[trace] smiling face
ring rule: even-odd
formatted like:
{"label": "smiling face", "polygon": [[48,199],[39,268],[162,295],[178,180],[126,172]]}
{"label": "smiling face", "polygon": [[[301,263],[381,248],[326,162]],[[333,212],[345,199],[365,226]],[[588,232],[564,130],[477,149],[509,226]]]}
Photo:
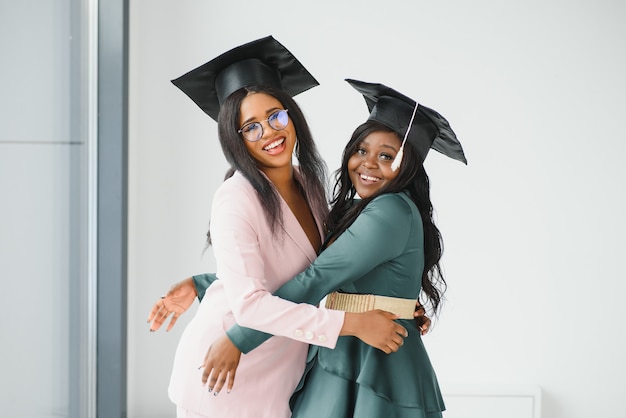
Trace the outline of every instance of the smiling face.
{"label": "smiling face", "polygon": [[263,171],[276,168],[291,166],[292,156],[296,140],[296,133],[293,123],[290,118],[285,129],[276,130],[270,126],[267,120],[270,116],[278,110],[284,109],[284,106],[274,97],[264,93],[251,93],[241,102],[239,125],[241,127],[251,122],[260,122],[263,128],[263,134],[259,140],[255,142],[251,142],[241,137],[249,153],[256,162],[259,168]]}
{"label": "smiling face", "polygon": [[399,171],[392,171],[391,165],[401,145],[400,139],[396,133],[390,132],[376,131],[365,137],[357,147],[356,152],[349,158],[347,166],[350,179],[358,194],[362,198],[367,198],[372,196],[376,193],[384,186],[388,184],[398,176]]}

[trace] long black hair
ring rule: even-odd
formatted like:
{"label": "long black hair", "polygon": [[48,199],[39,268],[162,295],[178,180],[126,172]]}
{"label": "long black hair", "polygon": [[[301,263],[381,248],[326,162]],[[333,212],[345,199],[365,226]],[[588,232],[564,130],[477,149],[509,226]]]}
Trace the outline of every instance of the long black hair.
{"label": "long black hair", "polygon": [[[310,205],[312,212],[320,219],[325,219],[328,212],[328,207],[326,199],[326,188],[327,168],[318,151],[308,125],[301,109],[291,96],[282,90],[263,86],[252,86],[237,90],[228,97],[221,106],[218,118],[218,135],[224,155],[231,167],[227,173],[225,179],[231,176],[235,171],[239,171],[251,184],[256,191],[272,233],[276,233],[276,227],[282,218],[282,212],[278,193],[273,185],[261,172],[245,146],[243,137],[239,133],[240,108],[242,102],[249,93],[264,93],[277,99],[288,110],[288,114],[294,125],[297,137],[295,149],[295,155],[299,163],[300,179],[300,185]],[[207,234],[207,244],[211,245],[210,230]]]}
{"label": "long black hair", "polygon": [[436,315],[439,309],[446,287],[446,283],[439,263],[443,252],[443,241],[439,230],[434,223],[433,214],[433,208],[430,198],[430,188],[429,179],[422,163],[422,159],[408,141],[404,147],[404,156],[400,166],[398,176],[374,195],[356,202],[353,201],[356,191],[350,179],[348,171],[348,161],[355,153],[363,140],[369,135],[375,132],[386,132],[397,133],[381,123],[374,121],[368,121],[356,128],[344,150],[342,157],[341,168],[336,171],[335,176],[336,181],[331,202],[332,207],[328,220],[328,227],[331,232],[330,239],[326,242],[331,242],[348,228],[355,220],[367,204],[376,197],[384,193],[392,193],[406,191],[417,207],[422,219],[424,234],[424,269],[421,273],[421,279],[422,291],[428,300],[432,313]]}

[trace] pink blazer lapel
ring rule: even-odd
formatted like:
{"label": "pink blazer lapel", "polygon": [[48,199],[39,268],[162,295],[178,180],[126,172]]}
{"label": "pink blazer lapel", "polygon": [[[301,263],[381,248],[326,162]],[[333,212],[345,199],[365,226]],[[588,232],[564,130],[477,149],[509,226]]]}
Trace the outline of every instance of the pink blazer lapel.
{"label": "pink blazer lapel", "polygon": [[[294,214],[283,199],[281,197],[281,208],[283,212],[283,219],[280,225],[285,233],[285,239],[291,239],[294,243],[306,256],[310,262],[313,262],[317,256],[316,252]],[[322,222],[316,218],[316,222],[320,236],[324,240]]]}

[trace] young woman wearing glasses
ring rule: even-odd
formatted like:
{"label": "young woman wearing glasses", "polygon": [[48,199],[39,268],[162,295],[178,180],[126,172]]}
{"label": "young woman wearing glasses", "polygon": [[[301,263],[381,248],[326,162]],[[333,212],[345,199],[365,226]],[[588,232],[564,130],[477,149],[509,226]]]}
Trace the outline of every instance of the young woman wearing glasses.
{"label": "young woman wearing glasses", "polygon": [[[290,416],[288,401],[303,373],[309,343],[333,349],[340,335],[354,335],[384,352],[397,351],[407,330],[395,321],[395,314],[378,310],[361,313],[349,313],[276,299],[270,302],[265,297],[308,266],[316,257],[322,243],[323,224],[327,211],[323,182],[325,169],[302,113],[292,96],[316,85],[315,81],[294,57],[272,38],[268,37],[231,50],[173,82],[218,123],[218,133],[223,152],[233,171],[214,195],[211,213],[210,237],[217,263],[217,273],[220,279],[207,290],[195,316],[186,328],[177,347],[169,388],[170,399],[176,404],[178,417],[258,417],[277,418]],[[205,372],[201,367],[208,349],[237,322],[277,335],[240,360],[237,370],[237,391],[218,397],[200,382]],[[297,156],[299,167],[292,165],[292,155]]]}

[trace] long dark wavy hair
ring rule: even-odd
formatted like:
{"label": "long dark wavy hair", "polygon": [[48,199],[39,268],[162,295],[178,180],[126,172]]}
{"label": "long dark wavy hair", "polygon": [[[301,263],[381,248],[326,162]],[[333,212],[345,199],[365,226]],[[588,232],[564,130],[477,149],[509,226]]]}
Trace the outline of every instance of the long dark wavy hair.
{"label": "long dark wavy hair", "polygon": [[424,269],[421,273],[421,281],[422,291],[427,299],[427,305],[435,316],[438,312],[447,286],[439,263],[443,252],[443,243],[441,235],[433,220],[433,208],[430,198],[430,187],[429,180],[422,163],[422,159],[408,141],[404,147],[404,155],[397,177],[371,197],[354,202],[356,191],[350,179],[348,172],[348,161],[355,153],[359,145],[368,135],[378,131],[397,133],[381,123],[374,121],[368,121],[356,128],[344,150],[342,158],[341,168],[335,172],[335,184],[331,203],[332,207],[328,220],[328,227],[331,233],[327,243],[342,234],[355,220],[367,204],[376,197],[384,193],[393,193],[406,191],[419,210],[422,219],[424,232],[424,250],[425,262]]}
{"label": "long dark wavy hair", "polygon": [[[218,135],[224,155],[231,167],[226,174],[225,180],[233,175],[235,171],[239,171],[251,184],[256,191],[272,233],[276,233],[278,224],[282,217],[282,212],[278,193],[273,185],[259,169],[255,161],[250,155],[244,143],[245,139],[239,134],[240,107],[242,102],[249,93],[264,93],[277,99],[288,112],[289,117],[294,124],[297,140],[294,152],[299,164],[300,178],[300,185],[310,206],[313,213],[320,219],[325,219],[328,213],[326,189],[327,168],[318,151],[310,130],[302,111],[298,105],[289,94],[281,90],[263,86],[252,86],[237,90],[228,97],[221,106],[218,118]],[[207,245],[211,245],[210,230],[207,234]]]}

